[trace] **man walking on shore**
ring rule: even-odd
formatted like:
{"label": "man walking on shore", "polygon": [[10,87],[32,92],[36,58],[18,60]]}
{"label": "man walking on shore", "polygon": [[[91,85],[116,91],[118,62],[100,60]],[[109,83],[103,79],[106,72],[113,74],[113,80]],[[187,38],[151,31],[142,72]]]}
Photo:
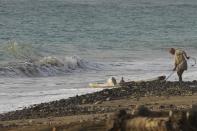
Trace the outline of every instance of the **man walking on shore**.
{"label": "man walking on shore", "polygon": [[179,78],[179,81],[182,82],[182,75],[185,70],[187,70],[187,60],[185,60],[191,58],[187,56],[186,52],[180,49],[176,49],[172,48],[169,50],[170,54],[174,55],[174,58],[175,62],[174,60],[175,64],[174,62],[175,67],[174,67],[173,71],[177,71],[177,74]]}

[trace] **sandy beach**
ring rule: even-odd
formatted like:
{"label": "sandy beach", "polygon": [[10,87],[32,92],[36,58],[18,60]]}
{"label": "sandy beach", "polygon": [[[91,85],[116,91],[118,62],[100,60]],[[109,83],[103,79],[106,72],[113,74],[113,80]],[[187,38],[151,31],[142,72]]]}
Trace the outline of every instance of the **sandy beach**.
{"label": "sandy beach", "polygon": [[124,110],[128,113],[132,113],[133,111],[137,110],[138,107],[142,105],[146,107],[151,111],[162,112],[167,112],[164,117],[168,118],[168,113],[170,110],[175,111],[187,111],[191,109],[193,105],[197,104],[197,81],[179,83],[179,82],[154,81],[152,82],[129,82],[119,86],[120,87],[109,89],[105,89],[101,91],[89,94],[78,96],[73,97],[56,101],[34,105],[24,109],[6,113],[0,115],[0,129],[3,131],[42,131],[92,131],[104,131],[108,129],[106,123],[112,115],[120,110]]}

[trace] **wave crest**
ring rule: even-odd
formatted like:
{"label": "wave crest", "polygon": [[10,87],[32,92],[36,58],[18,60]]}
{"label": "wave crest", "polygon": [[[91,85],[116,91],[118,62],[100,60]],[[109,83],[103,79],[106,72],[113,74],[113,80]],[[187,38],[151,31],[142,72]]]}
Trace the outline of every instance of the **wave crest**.
{"label": "wave crest", "polygon": [[46,56],[48,57],[43,57],[37,60],[30,60],[22,62],[14,62],[8,63],[8,64],[1,67],[0,68],[0,76],[6,77],[4,76],[11,77],[19,76],[24,77],[36,77],[51,76],[64,75],[75,72],[80,72],[86,70],[96,70],[100,69],[100,66],[99,65],[95,63],[91,63],[76,56],[68,57],[66,57],[62,59],[56,57],[50,56]]}

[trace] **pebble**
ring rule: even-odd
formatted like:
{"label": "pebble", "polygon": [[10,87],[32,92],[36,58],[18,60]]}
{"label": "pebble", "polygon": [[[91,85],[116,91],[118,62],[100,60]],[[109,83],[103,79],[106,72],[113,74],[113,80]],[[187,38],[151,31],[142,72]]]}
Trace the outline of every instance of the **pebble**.
{"label": "pebble", "polygon": [[[6,120],[29,119],[38,118],[59,116],[74,115],[79,114],[102,113],[114,111],[118,110],[118,108],[111,108],[113,107],[107,108],[99,107],[87,106],[83,107],[79,105],[84,104],[91,104],[95,105],[100,104],[105,101],[109,101],[128,97],[133,98],[140,99],[140,97],[147,96],[177,96],[175,95],[181,96],[190,95],[194,93],[197,93],[197,83],[196,81],[190,82],[185,82],[180,84],[179,82],[161,82],[157,81],[155,82],[138,82],[140,83],[132,82],[128,82],[124,84],[120,85],[122,86],[118,88],[109,89],[105,89],[101,91],[84,95],[79,96],[71,97],[67,99],[63,99],[46,103],[43,103],[35,105],[25,108],[21,110],[9,112],[8,113],[0,114],[0,121]],[[162,109],[166,107],[161,105],[162,106],[158,107]]]}
{"label": "pebble", "polygon": [[109,97],[105,99],[107,100],[105,101],[110,101],[112,99]]}
{"label": "pebble", "polygon": [[31,124],[33,121],[34,120],[31,120],[27,121]]}
{"label": "pebble", "polygon": [[101,102],[103,101],[98,101],[94,103],[95,105],[103,103]]}

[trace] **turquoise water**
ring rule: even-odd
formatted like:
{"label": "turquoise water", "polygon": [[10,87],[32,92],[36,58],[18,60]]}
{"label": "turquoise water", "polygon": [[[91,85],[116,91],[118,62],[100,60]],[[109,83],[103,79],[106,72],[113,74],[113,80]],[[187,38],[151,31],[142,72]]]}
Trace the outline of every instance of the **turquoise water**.
{"label": "turquoise water", "polygon": [[[106,81],[109,77],[114,76],[119,80],[123,75],[127,81],[128,80],[144,79],[160,75],[169,75],[173,66],[173,57],[169,55],[168,48],[172,47],[183,48],[190,55],[197,58],[197,0],[104,0],[10,0],[0,0],[0,78],[1,76],[0,89],[0,112],[16,109],[31,104],[64,98],[78,94],[97,91],[88,87],[88,83],[99,81]],[[188,63],[190,68],[184,75],[184,80],[192,80],[197,77],[196,66],[190,67],[193,62],[191,59]],[[176,74],[168,80],[177,80]]]}
{"label": "turquoise water", "polygon": [[[20,43],[30,44],[40,52],[52,54],[59,54],[80,55],[84,53],[88,50],[138,50],[150,49],[157,50],[172,46],[187,47],[187,46],[196,48],[197,35],[197,1],[193,0],[186,1],[184,0],[169,0],[165,1],[159,0],[85,0],[59,0],[55,1],[47,0],[16,0],[18,1],[10,0],[1,0],[0,5],[0,26],[1,30],[0,35],[0,44],[7,43],[10,39]],[[73,48],[77,52],[68,52],[72,49],[67,48],[67,46]]]}

